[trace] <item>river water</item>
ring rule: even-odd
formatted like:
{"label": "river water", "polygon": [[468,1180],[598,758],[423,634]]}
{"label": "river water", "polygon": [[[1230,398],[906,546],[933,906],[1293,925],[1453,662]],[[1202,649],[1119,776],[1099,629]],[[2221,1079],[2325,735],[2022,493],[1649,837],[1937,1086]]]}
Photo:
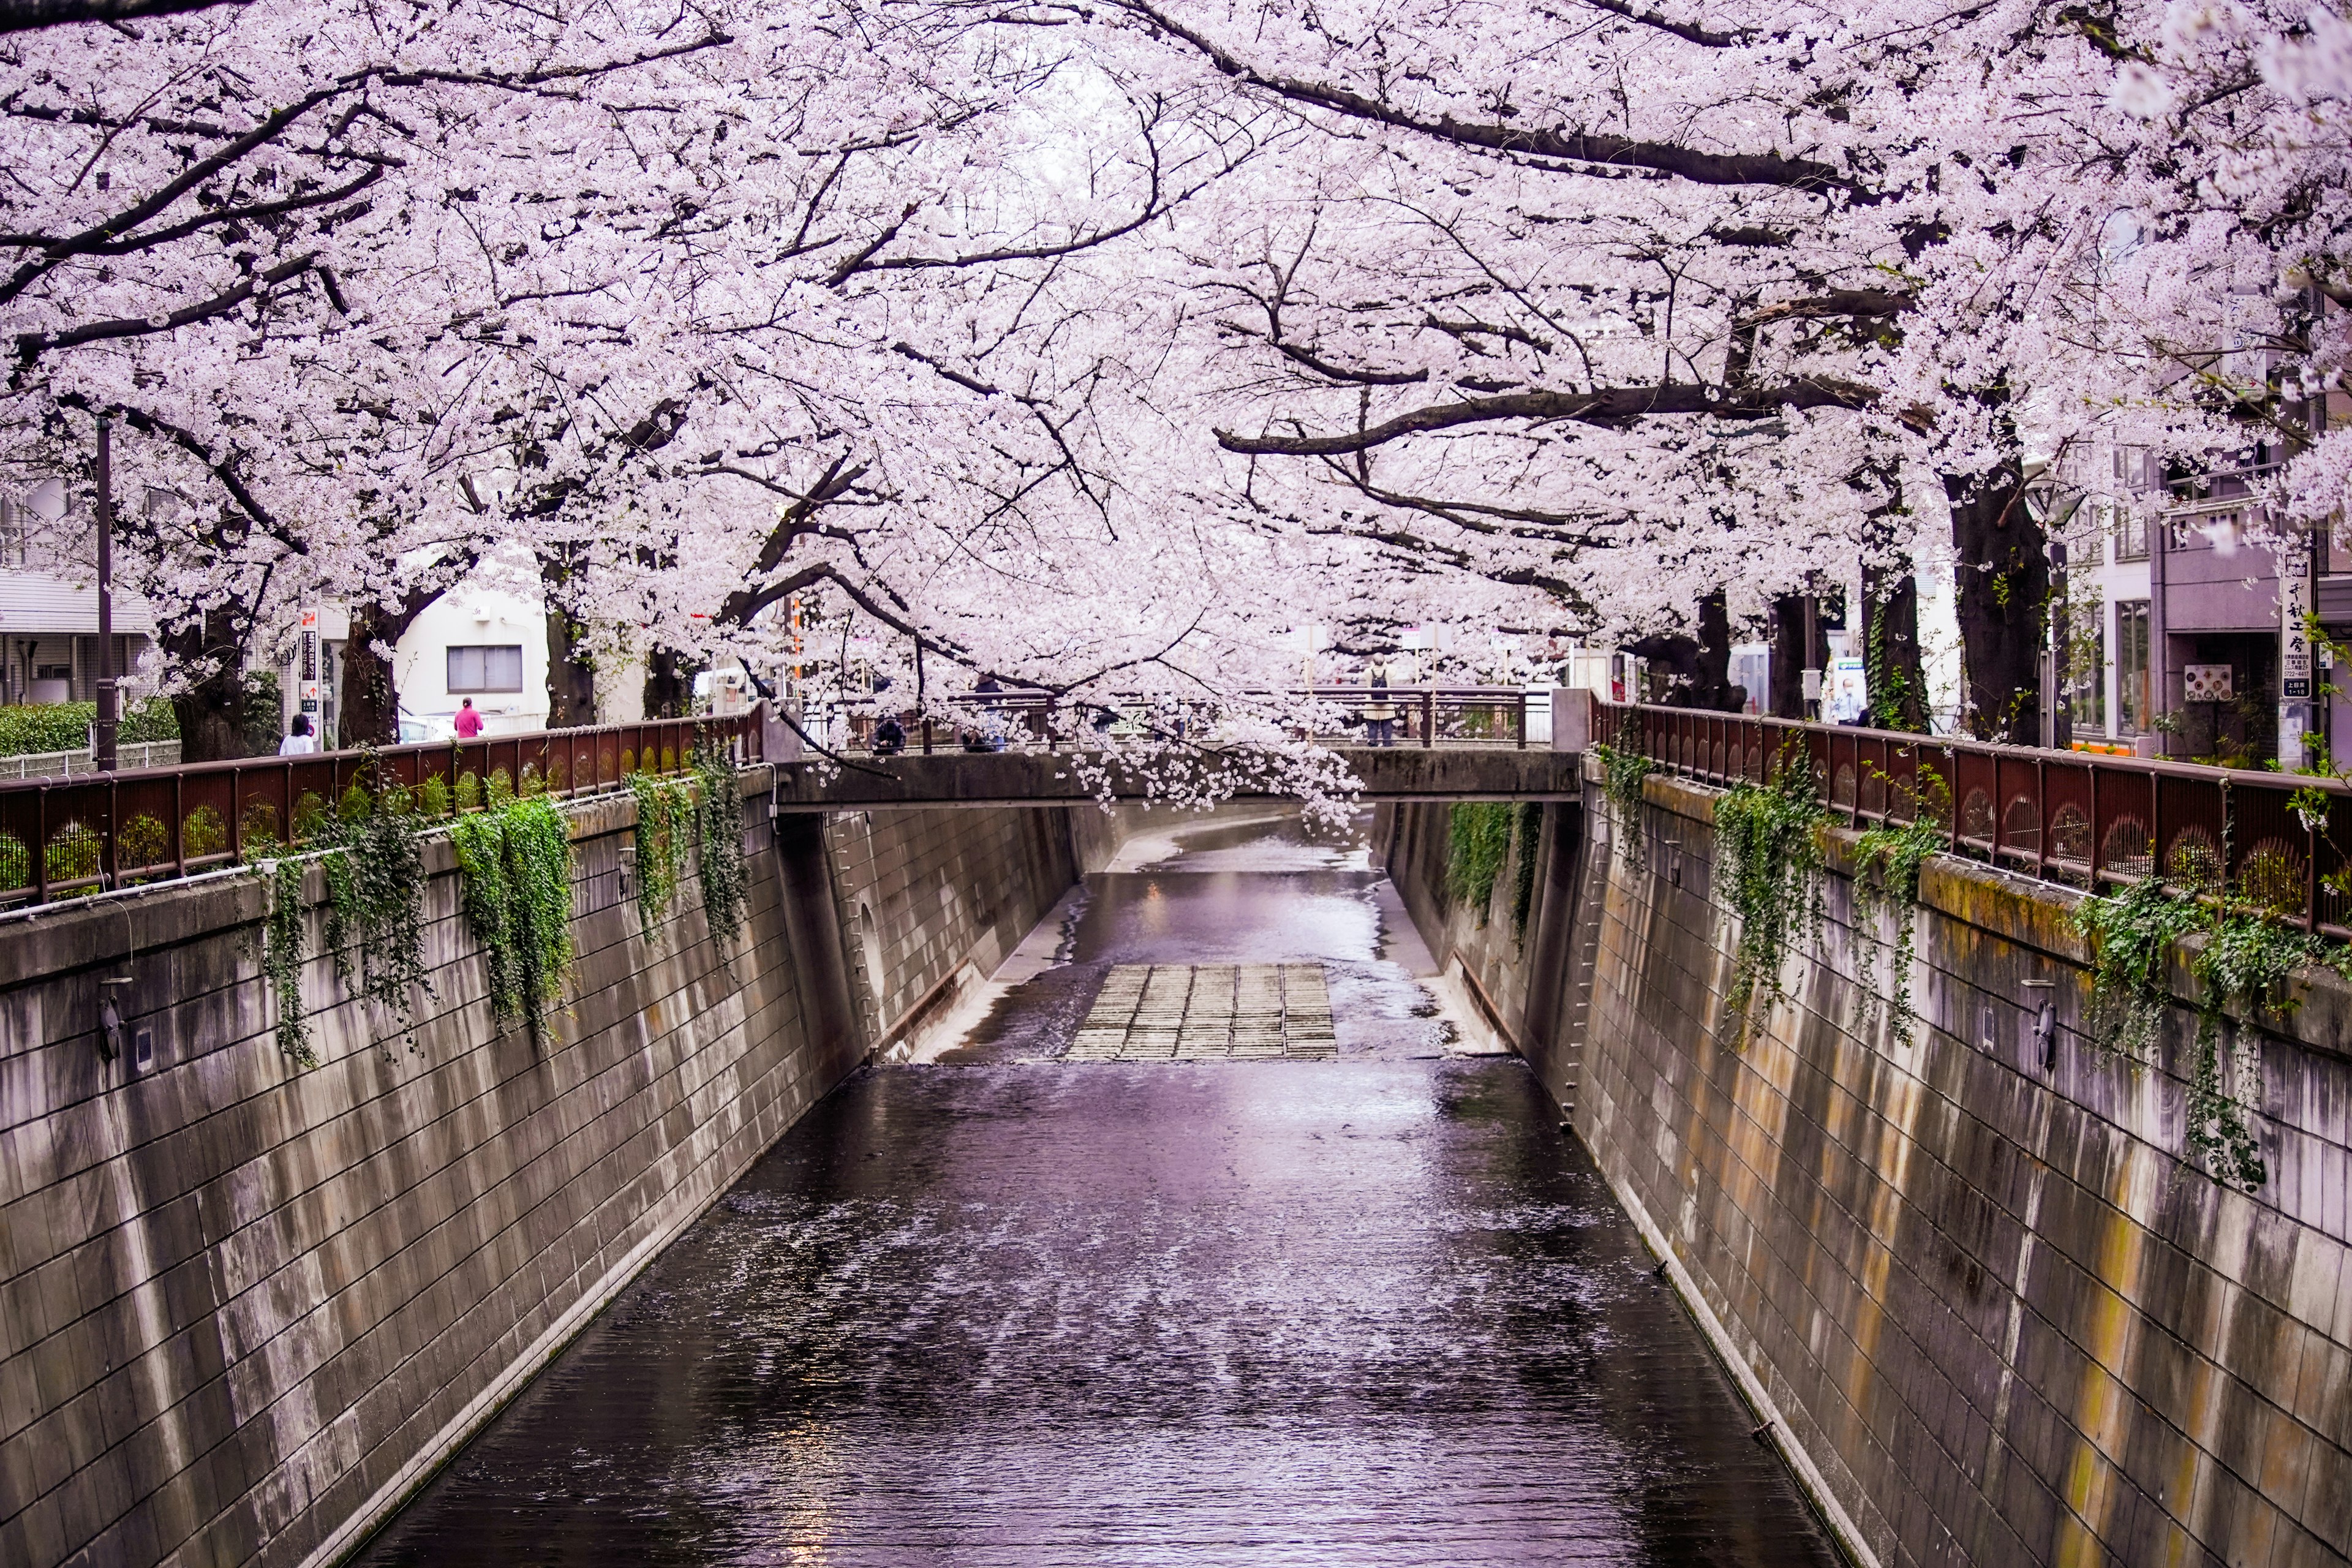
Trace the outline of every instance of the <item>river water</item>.
{"label": "river water", "polygon": [[[813,1110],[377,1538],[368,1564],[1106,1564],[1833,1563],[1824,1537],[1597,1173],[1522,1063],[1479,1050],[1423,988],[1429,958],[1359,844],[1318,842],[1292,818],[1213,822],[1127,849],[1025,943],[989,1013],[908,1064],[867,1068]],[[1223,1006],[1280,965],[1291,1011],[1261,1059],[1070,1059],[1074,1040],[1155,1040],[1144,1020],[1105,1035],[1097,995],[1148,965],[1225,978],[1190,988]],[[1169,1038],[1242,1048],[1247,1018],[1214,1033],[1188,1022]],[[1327,1044],[1307,995],[1318,970],[1330,999]]]}

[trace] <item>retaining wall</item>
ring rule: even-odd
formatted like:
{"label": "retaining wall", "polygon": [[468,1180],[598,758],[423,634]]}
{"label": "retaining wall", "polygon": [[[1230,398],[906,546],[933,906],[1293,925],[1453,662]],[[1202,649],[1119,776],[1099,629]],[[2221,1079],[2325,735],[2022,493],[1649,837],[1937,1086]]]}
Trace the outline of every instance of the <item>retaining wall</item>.
{"label": "retaining wall", "polygon": [[1097,812],[1082,807],[850,811],[826,819],[839,907],[869,1038],[880,1048],[950,1005],[964,987],[988,976],[1081,875],[1072,835],[1074,815]]}
{"label": "retaining wall", "polygon": [[[1643,863],[1596,841],[1580,890],[1597,911],[1599,938],[1574,1124],[1819,1495],[1862,1556],[1882,1563],[2341,1563],[2352,1544],[2352,1273],[2345,1267],[2352,1184],[2352,994],[2330,981],[2262,1041],[2259,1134],[2271,1178],[2251,1196],[2216,1184],[2183,1161],[2184,1103],[2194,1016],[2179,1005],[2165,1017],[2158,1065],[2143,1068],[2101,1050],[2084,1032],[2087,956],[2064,919],[2070,893],[1942,857],[1924,875],[1912,978],[1917,1024],[1905,1040],[1889,1007],[1893,924],[1858,926],[1844,870],[1826,879],[1826,931],[1784,967],[1787,998],[1758,1005],[1750,1032],[1725,1015],[1736,929],[1712,895],[1712,795],[1654,777],[1648,784]],[[2055,1040],[2034,1032],[2042,996],[2055,997]]]}
{"label": "retaining wall", "polygon": [[[648,939],[618,874],[635,806],[620,795],[575,812],[575,969],[564,1014],[545,1043],[490,1027],[479,955],[459,918],[447,845],[427,845],[426,952],[436,987],[414,1041],[381,1037],[315,956],[301,978],[321,1064],[297,1073],[278,1053],[255,953],[263,889],[237,874],[169,885],[0,925],[0,1563],[294,1563],[330,1562],[411,1489],[872,1046],[845,965],[832,850],[821,818],[786,816],[769,826],[764,798],[749,798],[750,921],[731,954],[713,950],[691,873],[669,919]],[[923,855],[942,852],[966,874],[995,876],[967,919],[883,950],[879,986],[890,996],[919,990],[962,934],[992,933],[1062,889],[1021,883],[1060,874],[1036,813],[968,811],[943,840],[904,824],[905,899],[930,890]],[[100,980],[123,976],[124,1058],[109,1067],[96,1049]]]}
{"label": "retaining wall", "polygon": [[[1856,926],[1845,834],[1833,835],[1822,931],[1784,966],[1785,997],[1758,1005],[1748,1031],[1726,1014],[1737,923],[1715,900],[1711,793],[1652,778],[1638,861],[1615,842],[1597,786],[1586,787],[1587,842],[1566,816],[1548,823],[1532,936],[1498,942],[1508,924],[1451,907],[1444,894],[1445,807],[1399,805],[1375,829],[1404,901],[1440,962],[1458,957],[1499,1001],[1507,1021],[1838,1532],[1864,1563],[2343,1563],[2352,1542],[2352,989],[2315,977],[2295,1013],[2232,1026],[2262,1047],[2259,1137],[2271,1178],[2252,1195],[2216,1185],[2182,1157],[2195,988],[2179,954],[2156,1064],[2142,1068],[2102,1051],[2084,1033],[2088,954],[2066,921],[2073,893],[1947,857],[1929,862],[1916,925],[1909,1038],[1894,1027],[1892,915]],[[2051,1037],[2036,1033],[2043,997],[2053,999]]]}
{"label": "retaining wall", "polygon": [[[1450,804],[1398,803],[1376,808],[1372,832],[1375,862],[1385,868],[1441,973],[1451,971],[1501,1037],[1528,1060],[1557,1101],[1572,1105],[1583,1032],[1581,1004],[1588,989],[1574,984],[1580,952],[1589,969],[1593,932],[1575,897],[1585,814],[1578,805],[1555,803],[1541,805],[1535,836],[1528,839],[1523,820],[1513,849],[1483,907],[1458,900],[1447,888],[1453,808]],[[1534,858],[1534,879],[1524,920],[1515,907],[1520,855]]]}

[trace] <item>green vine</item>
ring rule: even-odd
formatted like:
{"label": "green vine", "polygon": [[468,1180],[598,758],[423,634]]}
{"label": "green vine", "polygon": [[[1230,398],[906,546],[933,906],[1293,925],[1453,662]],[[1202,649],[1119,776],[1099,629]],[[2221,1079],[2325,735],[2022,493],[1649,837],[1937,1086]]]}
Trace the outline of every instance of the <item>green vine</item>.
{"label": "green vine", "polygon": [[1644,847],[1640,832],[1644,780],[1658,765],[1639,752],[1639,722],[1629,713],[1620,722],[1617,743],[1595,742],[1590,749],[1602,763],[1601,790],[1612,809],[1626,864],[1638,869],[1644,862]]}
{"label": "green vine", "polygon": [[748,879],[742,849],[742,812],[739,771],[730,750],[720,744],[699,748],[694,763],[698,793],[695,807],[698,847],[698,868],[709,932],[722,952],[741,931],[748,900]]}
{"label": "green vine", "polygon": [[1532,907],[1537,870],[1537,851],[1540,841],[1541,806],[1528,802],[1517,806],[1514,835],[1514,879],[1512,910],[1515,938],[1523,944]]}
{"label": "green vine", "polygon": [[339,981],[346,991],[389,1012],[413,1051],[416,991],[434,994],[423,952],[423,897],[427,879],[416,816],[405,791],[396,788],[371,800],[363,793],[347,794],[337,821],[325,831],[339,844],[322,858],[329,895],[324,936]]}
{"label": "green vine", "polygon": [[300,1070],[319,1066],[299,987],[304,933],[303,881],[305,867],[291,856],[276,859],[261,868],[269,889],[268,910],[263,924],[261,959],[266,982],[277,999],[278,1015],[275,1033],[278,1048]]}
{"label": "green vine", "polygon": [[416,819],[405,791],[397,788],[374,797],[356,783],[343,794],[331,816],[312,796],[305,796],[294,815],[304,849],[298,853],[265,836],[251,842],[247,858],[270,886],[270,908],[263,927],[260,956],[267,982],[278,1002],[278,1045],[300,1069],[319,1065],[298,984],[306,930],[302,900],[302,878],[310,859],[320,863],[326,886],[323,940],[338,982],[347,994],[384,1008],[394,1017],[413,1050],[415,993],[434,994],[424,958],[422,901],[426,880]]}
{"label": "green vine", "polygon": [[[1922,767],[1910,783],[1888,780],[1893,795],[1906,801],[1910,821],[1882,823],[1863,833],[1854,847],[1855,870],[1853,888],[1858,913],[1874,924],[1882,914],[1892,913],[1897,930],[1891,960],[1892,973],[1885,993],[1891,1005],[1893,1037],[1905,1047],[1914,1043],[1916,1021],[1911,989],[1920,876],[1927,858],[1947,847],[1944,824],[1949,820],[1950,791],[1940,773]],[[1865,1018],[1874,1016],[1878,990],[1864,974]]]}
{"label": "green vine", "polygon": [[690,784],[685,780],[665,780],[645,772],[632,772],[626,779],[637,806],[634,838],[638,910],[642,933],[651,939],[670,913],[683,873],[693,801]]}
{"label": "green vine", "polygon": [[1831,816],[1817,799],[1811,759],[1800,751],[1784,752],[1769,784],[1739,784],[1716,801],[1717,882],[1740,921],[1729,1004],[1732,1014],[1744,1019],[1759,986],[1771,997],[1783,994],[1778,975],[1792,940],[1801,932],[1819,932],[1822,921],[1822,831]]}
{"label": "green vine", "polygon": [[2315,933],[2288,927],[2265,911],[2241,903],[2219,913],[2191,969],[2200,985],[2200,1001],[2187,1109],[2187,1146],[2214,1180],[2251,1192],[2265,1184],[2268,1172],[2246,1118],[2260,1102],[2261,1064],[2258,1034],[2237,1030],[2226,1084],[2219,1046],[2225,1005],[2233,1001],[2257,1017],[2265,1012],[2283,1016],[2299,1005],[2287,985],[2297,970],[2324,965],[2343,973],[2352,967],[2352,954]]}
{"label": "green vine", "polygon": [[2210,902],[2171,894],[2151,878],[2113,896],[2084,900],[2073,921],[2094,946],[2091,1026],[2100,1046],[2142,1064],[2153,1061],[2156,1030],[2167,1002],[2166,968],[2174,944],[2200,932],[2205,942],[2189,967],[2199,987],[2198,1018],[2188,1082],[2186,1140],[2187,1155],[2213,1180],[2251,1192],[2266,1184],[2268,1172],[2248,1119],[2260,1107],[2262,1073],[2258,1030],[2238,1030],[2226,1067],[2221,1047],[2227,1011],[2233,1005],[2254,1018],[2284,1016],[2299,1004],[2288,987],[2295,972],[2317,966],[2352,974],[2352,952],[2313,932],[2296,929],[2243,889],[2237,898]]}
{"label": "green vine", "polygon": [[1485,924],[1493,890],[1509,854],[1513,826],[1513,807],[1495,803],[1456,803],[1451,807],[1449,816],[1447,888],[1454,900],[1478,910],[1480,924]]}
{"label": "green vine", "polygon": [[2159,880],[2149,877],[2114,895],[2084,899],[2071,915],[2075,930],[2093,946],[2092,993],[2087,1021],[2095,1041],[2103,1048],[2144,1065],[2153,1060],[2156,1030],[2167,1001],[2166,967],[2174,945],[2207,923],[2207,912],[2193,900],[2174,896]]}
{"label": "green vine", "polygon": [[571,924],[572,861],[567,821],[545,795],[509,797],[499,807],[458,818],[451,833],[461,874],[463,912],[485,952],[492,1015],[502,1026],[523,1021],[536,1042],[543,1037],[548,1009],[562,993],[573,954]]}

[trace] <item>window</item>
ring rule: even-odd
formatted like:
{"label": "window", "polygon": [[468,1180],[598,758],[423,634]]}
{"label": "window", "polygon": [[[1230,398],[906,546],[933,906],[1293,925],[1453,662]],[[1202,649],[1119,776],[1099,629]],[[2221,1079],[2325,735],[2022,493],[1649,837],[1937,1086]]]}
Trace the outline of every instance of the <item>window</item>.
{"label": "window", "polygon": [[2149,528],[2146,516],[2126,506],[2117,508],[2112,518],[2115,544],[2115,559],[2119,562],[2147,560],[2149,552]]}
{"label": "window", "polygon": [[522,647],[519,645],[487,645],[479,646],[453,646],[447,648],[447,690],[454,694],[486,692],[521,691],[523,683]]}
{"label": "window", "polygon": [[2149,601],[2118,601],[2116,605],[2116,665],[2117,675],[2117,711],[2120,733],[2147,733],[2155,716],[2151,689]]}
{"label": "window", "polygon": [[2106,731],[2105,696],[2106,670],[2105,621],[2102,605],[2091,605],[2084,607],[2094,613],[2074,621],[2075,631],[2068,648],[2069,679],[2066,696],[2068,719],[2077,732],[2105,734]]}

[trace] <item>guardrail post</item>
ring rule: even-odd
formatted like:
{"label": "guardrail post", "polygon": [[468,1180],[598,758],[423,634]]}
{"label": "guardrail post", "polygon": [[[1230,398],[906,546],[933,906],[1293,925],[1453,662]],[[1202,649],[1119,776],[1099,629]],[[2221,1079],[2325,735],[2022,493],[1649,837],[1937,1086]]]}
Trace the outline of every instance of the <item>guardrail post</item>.
{"label": "guardrail post", "polygon": [[1425,689],[1422,695],[1422,710],[1423,743],[1425,750],[1433,747],[1434,703],[1434,689]]}
{"label": "guardrail post", "polygon": [[1527,749],[1528,742],[1528,723],[1529,707],[1528,691],[1522,687],[1517,695],[1517,747],[1520,750]]}

